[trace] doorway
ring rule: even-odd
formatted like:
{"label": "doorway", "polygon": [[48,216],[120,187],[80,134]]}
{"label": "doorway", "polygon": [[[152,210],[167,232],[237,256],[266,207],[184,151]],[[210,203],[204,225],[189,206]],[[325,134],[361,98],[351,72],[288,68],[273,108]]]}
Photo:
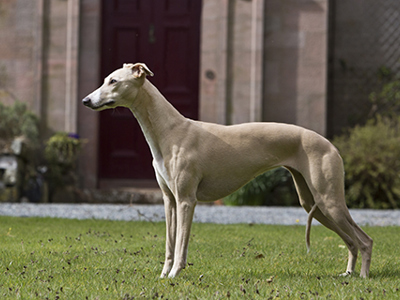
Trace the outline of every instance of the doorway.
{"label": "doorway", "polygon": [[[198,115],[199,91],[199,68],[201,1],[185,0],[102,0],[102,9],[101,81],[110,73],[125,63],[143,62],[154,72],[155,76],[149,79],[178,111],[188,118],[197,119]],[[138,124],[129,110],[124,108],[113,109],[100,112],[99,137],[99,180],[115,179],[144,180],[152,180],[156,178],[151,163],[152,159],[149,148]]]}

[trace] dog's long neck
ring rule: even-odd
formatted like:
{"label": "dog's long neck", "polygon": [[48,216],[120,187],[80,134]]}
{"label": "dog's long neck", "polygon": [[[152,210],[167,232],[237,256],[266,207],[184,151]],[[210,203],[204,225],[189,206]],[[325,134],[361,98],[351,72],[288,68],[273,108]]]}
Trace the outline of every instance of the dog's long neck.
{"label": "dog's long neck", "polygon": [[180,124],[188,120],[178,112],[163,96],[154,85],[153,85],[146,79],[137,96],[134,102],[136,102],[130,108],[135,117],[138,121],[145,136],[146,140],[150,147],[153,156],[156,160],[162,156],[163,149],[164,143],[167,139],[166,137],[174,134],[173,129]]}

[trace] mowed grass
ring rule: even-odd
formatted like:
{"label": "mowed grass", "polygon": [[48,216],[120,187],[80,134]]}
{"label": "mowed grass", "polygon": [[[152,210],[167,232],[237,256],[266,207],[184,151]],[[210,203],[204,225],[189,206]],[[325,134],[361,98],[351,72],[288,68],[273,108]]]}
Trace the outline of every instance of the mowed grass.
{"label": "mowed grass", "polygon": [[[24,218],[0,217],[0,298],[5,299],[209,299],[390,299],[400,298],[400,227],[368,227],[364,230],[373,237],[375,243],[370,278],[362,279],[356,274],[350,277],[339,277],[338,274],[344,272],[347,264],[347,250],[340,238],[322,226],[313,226],[311,233],[311,252],[307,255],[304,239],[304,226],[231,225],[193,224],[189,250],[188,266],[176,279],[159,279],[164,257],[165,223],[54,219],[48,218]],[[357,271],[361,268],[358,261]]]}

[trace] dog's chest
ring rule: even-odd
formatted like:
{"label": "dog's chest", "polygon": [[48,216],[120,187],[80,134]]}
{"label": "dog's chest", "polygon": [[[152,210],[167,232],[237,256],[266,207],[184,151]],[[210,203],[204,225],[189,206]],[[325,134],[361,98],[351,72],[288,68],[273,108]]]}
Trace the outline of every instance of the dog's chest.
{"label": "dog's chest", "polygon": [[164,159],[161,157],[157,158],[154,158],[153,161],[153,166],[157,174],[162,178],[166,185],[167,184],[168,186],[169,178],[168,173],[166,168],[165,166]]}
{"label": "dog's chest", "polygon": [[159,177],[161,177],[164,182],[170,190],[173,190],[173,186],[171,186],[175,180],[177,176],[182,170],[182,163],[181,156],[185,156],[181,149],[177,146],[173,146],[171,149],[170,155],[166,155],[167,159],[165,159],[163,155],[157,155],[153,160],[153,166],[155,170]]}

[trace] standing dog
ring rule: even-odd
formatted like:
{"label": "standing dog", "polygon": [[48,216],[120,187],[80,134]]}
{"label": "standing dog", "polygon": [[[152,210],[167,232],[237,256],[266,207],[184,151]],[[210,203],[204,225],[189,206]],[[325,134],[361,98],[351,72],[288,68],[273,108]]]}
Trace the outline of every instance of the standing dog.
{"label": "standing dog", "polygon": [[181,115],[145,77],[154,75],[144,63],[135,64],[126,64],[106,77],[102,86],[83,99],[83,105],[98,111],[119,106],[128,107],[138,121],[149,145],[153,158],[153,165],[158,183],[163,193],[166,219],[166,255],[161,277],[176,277],[186,265],[189,238],[194,211],[197,201],[213,201],[227,196],[257,176],[271,169],[282,166],[289,170],[292,174],[301,204],[309,214],[306,232],[306,241],[309,248],[309,235],[311,222],[313,217],[340,236],[349,249],[349,256],[346,275],[354,271],[359,249],[362,257],[361,277],[367,277],[369,273],[373,240],[357,226],[350,215],[344,198],[344,172],[342,160],[337,150],[328,140],[314,132],[297,126],[277,123],[251,123],[227,126],[190,120]]}

